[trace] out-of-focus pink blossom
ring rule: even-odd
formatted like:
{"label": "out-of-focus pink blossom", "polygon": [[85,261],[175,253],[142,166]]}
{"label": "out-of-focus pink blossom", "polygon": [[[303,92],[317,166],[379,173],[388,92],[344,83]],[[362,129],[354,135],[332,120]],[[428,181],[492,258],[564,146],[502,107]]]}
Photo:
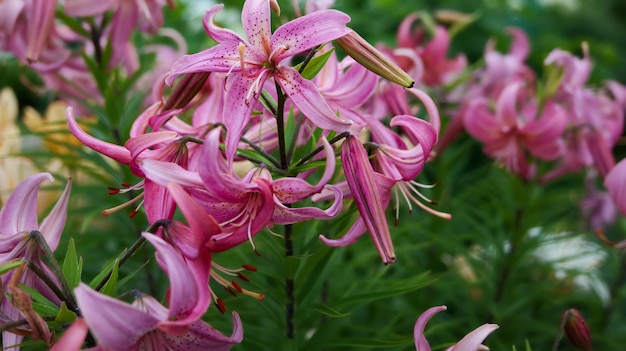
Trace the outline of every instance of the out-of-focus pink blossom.
{"label": "out-of-focus pink blossom", "polygon": [[[458,343],[446,349],[446,351],[476,351],[484,346],[481,345],[485,338],[494,331],[500,327],[495,324],[484,324],[463,337]],[[424,332],[426,325],[431,318],[436,314],[447,309],[447,306],[437,306],[429,309],[422,313],[415,324],[414,331],[415,346],[417,351],[431,351],[430,345],[424,335]]]}
{"label": "out-of-focus pink blossom", "polygon": [[496,102],[495,111],[490,108],[490,101],[484,98],[477,99],[470,103],[463,120],[465,127],[469,134],[484,143],[484,152],[490,156],[496,158],[498,162],[512,172],[524,178],[529,178],[533,176],[533,169],[528,162],[529,153],[542,160],[554,160],[560,155],[560,138],[566,127],[567,117],[563,108],[550,101],[546,102],[542,110],[538,110],[538,103],[533,100],[526,100],[529,94],[522,90],[521,84],[511,84],[504,89]]}
{"label": "out-of-focus pink blossom", "polygon": [[[464,55],[459,55],[451,59],[447,59],[450,43],[450,38],[447,29],[441,26],[436,27],[433,36],[428,43],[424,43],[427,33],[423,27],[412,29],[413,25],[419,18],[418,14],[414,13],[409,15],[403,20],[398,29],[397,36],[398,49],[407,49],[414,50],[420,59],[423,67],[419,67],[423,72],[421,79],[421,83],[428,86],[437,86],[448,83],[458,75],[467,65],[467,61]],[[399,63],[401,67],[409,72],[415,68],[415,61],[403,55],[403,50],[394,50],[395,58]]]}
{"label": "out-of-focus pink blossom", "polygon": [[[61,196],[46,218],[39,224],[36,205],[40,185],[46,180],[51,181],[55,179],[48,173],[39,173],[24,180],[16,187],[0,212],[0,263],[6,263],[15,259],[27,259],[36,265],[55,282],[55,276],[42,259],[42,250],[37,242],[30,237],[30,231],[38,231],[42,234],[51,250],[53,251],[57,248],[66,219],[66,212],[71,185],[69,180]],[[19,282],[24,285],[36,289],[50,300],[58,302],[58,298],[52,292],[31,270],[26,270],[22,275]],[[0,309],[4,316],[11,320],[17,320],[21,318],[18,310],[12,306],[10,299],[3,293],[0,297]],[[20,343],[23,337],[5,330],[2,334],[3,348],[8,349]],[[0,283],[5,288],[13,276],[13,271],[2,275]]]}

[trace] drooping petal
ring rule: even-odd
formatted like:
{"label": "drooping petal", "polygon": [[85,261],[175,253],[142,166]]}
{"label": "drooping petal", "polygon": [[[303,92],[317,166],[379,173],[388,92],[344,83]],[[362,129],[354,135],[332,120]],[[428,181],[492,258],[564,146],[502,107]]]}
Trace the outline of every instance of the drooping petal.
{"label": "drooping petal", "polygon": [[58,245],[67,217],[67,207],[72,183],[72,179],[69,178],[65,188],[53,208],[48,215],[42,222],[39,228],[39,230],[45,238],[51,250],[55,251]]}
{"label": "drooping petal", "polygon": [[366,226],[384,263],[390,263],[395,261],[395,255],[393,246],[385,213],[385,207],[382,200],[379,188],[375,181],[374,172],[368,158],[365,148],[357,138],[353,136],[349,136],[344,142],[341,151],[342,164],[344,169],[345,176],[360,215]]}
{"label": "drooping petal", "polygon": [[37,214],[37,198],[39,187],[45,180],[54,181],[52,175],[48,173],[39,173],[25,179],[14,189],[4,206],[0,212],[0,233],[7,235],[13,235],[23,231],[35,230],[39,229]]}
{"label": "drooping petal", "polygon": [[447,309],[447,306],[438,306],[430,308],[420,315],[420,317],[418,318],[414,327],[414,337],[415,341],[416,351],[431,351],[430,345],[424,335],[425,326],[432,317],[436,314]]}
{"label": "drooping petal", "polygon": [[186,219],[194,236],[194,241],[197,247],[200,248],[214,235],[221,233],[222,229],[218,224],[213,217],[208,214],[180,185],[173,183],[168,183],[167,188],[176,202]]}
{"label": "drooping petal", "polygon": [[278,63],[285,58],[293,56],[314,48],[322,44],[339,38],[351,32],[351,30],[345,25],[350,21],[350,17],[345,13],[335,10],[323,10],[302,16],[284,24],[276,30],[271,38],[271,46],[273,50],[280,50],[280,54],[274,58],[274,62]]}
{"label": "drooping petal", "polygon": [[131,155],[129,150],[124,147],[103,141],[92,136],[83,131],[78,124],[75,119],[72,107],[68,107],[66,111],[68,127],[72,134],[85,145],[94,150],[123,164],[129,164],[131,161]]}
{"label": "drooping petal", "polygon": [[92,333],[100,345],[107,349],[116,350],[131,350],[145,334],[156,329],[159,319],[134,307],[131,305],[116,299],[103,295],[92,289],[85,284],[81,283],[74,291],[79,307],[84,318]]}
{"label": "drooping petal", "polygon": [[50,36],[53,31],[54,23],[56,16],[56,1],[27,1],[24,10],[24,15],[28,18],[29,22],[27,29],[26,43],[27,45],[26,57],[29,62],[33,62],[38,61],[40,55],[45,47]]}
{"label": "drooping petal", "polygon": [[[142,233],[142,236],[152,244],[155,248],[162,268],[167,274],[170,280],[169,295],[169,317],[167,321],[161,321],[159,324],[159,329],[167,331],[169,327],[175,329],[179,326],[187,325],[197,320],[202,316],[209,306],[210,298],[208,294],[204,295],[200,295],[200,289],[195,279],[189,279],[192,274],[183,257],[176,249],[160,238],[150,233]],[[175,318],[174,322],[171,318]]]}
{"label": "drooping petal", "polygon": [[357,241],[367,230],[363,219],[359,217],[348,231],[348,232],[338,239],[330,239],[323,235],[320,235],[319,238],[325,245],[332,247],[340,247],[347,246]]}
{"label": "drooping petal", "polygon": [[446,350],[447,351],[473,351],[478,350],[484,340],[488,335],[500,327],[495,324],[484,324],[471,332],[461,339],[457,344]]}
{"label": "drooping petal", "polygon": [[281,87],[292,101],[305,116],[308,119],[314,124],[319,127],[326,130],[332,130],[340,132],[348,130],[352,123],[351,121],[344,119],[337,115],[330,107],[314,84],[310,81],[303,78],[298,71],[290,67],[284,66],[280,66],[275,78]]}

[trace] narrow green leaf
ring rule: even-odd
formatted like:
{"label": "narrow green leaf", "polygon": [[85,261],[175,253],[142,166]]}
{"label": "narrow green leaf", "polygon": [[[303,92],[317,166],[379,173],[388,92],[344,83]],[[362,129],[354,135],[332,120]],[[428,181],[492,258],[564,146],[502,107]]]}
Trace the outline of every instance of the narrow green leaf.
{"label": "narrow green leaf", "polygon": [[[37,290],[24,285],[20,283],[20,287],[30,295],[33,299],[33,308],[35,308],[35,311],[41,314],[56,315],[59,308],[56,304],[52,302],[45,297]],[[42,311],[37,310],[34,305],[40,306]],[[51,310],[54,313],[50,313]]]}
{"label": "narrow green leaf", "polygon": [[79,263],[73,238],[71,238],[68,244],[68,248],[66,252],[65,258],[63,262],[62,272],[69,285],[70,288],[74,288],[79,285],[82,273],[82,259],[80,263]]}
{"label": "narrow green leaf", "polygon": [[312,306],[312,309],[325,315],[331,317],[336,318],[340,318],[345,317],[350,315],[350,313],[346,313],[340,312],[328,306],[321,304],[316,304]]}
{"label": "narrow green leaf", "polygon": [[113,296],[117,295],[117,285],[119,270],[119,260],[116,260],[113,267],[112,273],[110,277],[102,289],[101,292],[102,293],[109,296]]}
{"label": "narrow green leaf", "polygon": [[406,293],[425,287],[435,282],[437,278],[430,277],[429,271],[419,275],[418,276],[388,284],[386,289],[350,295],[343,298],[339,303],[335,304],[335,307],[339,309],[349,309],[354,306],[362,305],[381,299]]}
{"label": "narrow green leaf", "polygon": [[[318,56],[313,57],[308,63],[304,69],[301,74],[305,79],[311,79],[315,77],[320,71],[326,63],[334,50],[329,50]],[[299,70],[302,64],[298,64],[293,68]]]}
{"label": "narrow green leaf", "polygon": [[24,261],[20,259],[16,260],[12,260],[0,265],[0,275],[5,273],[11,270],[20,266]]}
{"label": "narrow green leaf", "polygon": [[147,261],[135,270],[126,276],[122,279],[119,280],[117,284],[117,288],[121,288],[123,286],[145,267],[148,263],[148,261]]}

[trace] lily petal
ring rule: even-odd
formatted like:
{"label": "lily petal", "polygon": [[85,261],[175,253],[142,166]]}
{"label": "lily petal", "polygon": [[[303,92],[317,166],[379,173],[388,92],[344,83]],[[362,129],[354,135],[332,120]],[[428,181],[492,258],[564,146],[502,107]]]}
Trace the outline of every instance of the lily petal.
{"label": "lily petal", "polygon": [[67,207],[72,183],[72,179],[69,178],[65,188],[55,205],[46,218],[42,222],[39,228],[39,230],[45,238],[51,250],[55,251],[58,245],[67,217]]}
{"label": "lily petal", "polygon": [[448,310],[446,306],[437,306],[430,308],[420,315],[420,317],[418,318],[414,327],[414,337],[415,341],[416,351],[431,351],[430,345],[424,335],[424,331],[427,323],[434,315],[442,311]]}
{"label": "lily petal", "polygon": [[91,331],[100,345],[107,349],[116,350],[129,350],[133,348],[144,334],[156,329],[159,320],[151,315],[140,310],[127,303],[121,301],[99,293],[82,282],[74,291],[81,312]]}
{"label": "lily petal", "polygon": [[271,47],[275,49],[280,48],[280,54],[274,58],[275,62],[279,62],[285,58],[296,55],[316,47],[322,44],[339,38],[351,32],[351,30],[345,25],[350,21],[350,17],[345,13],[335,10],[322,10],[295,19],[283,25],[276,30],[271,38]]}
{"label": "lily petal", "polygon": [[342,146],[341,153],[342,162],[346,179],[359,212],[367,228],[384,263],[390,263],[395,261],[395,255],[383,204],[379,190],[374,177],[374,171],[370,163],[366,150],[356,136],[349,136],[344,142]]}
{"label": "lily petal", "polygon": [[2,228],[3,234],[16,234],[23,231],[34,230],[39,230],[37,214],[37,196],[40,185],[46,180],[55,181],[50,173],[38,173],[23,180],[12,192],[4,206],[0,212],[0,228]]}
{"label": "lily petal", "polygon": [[96,138],[84,132],[77,123],[74,115],[72,107],[68,107],[66,111],[68,127],[71,133],[85,145],[92,149],[121,163],[126,164],[130,164],[132,158],[129,150],[124,147],[106,142]]}
{"label": "lily petal", "polygon": [[332,130],[341,132],[348,130],[353,122],[339,117],[334,113],[317,88],[312,82],[303,78],[298,71],[290,67],[284,66],[280,66],[275,78],[279,84],[292,101],[305,116],[314,124],[320,128],[327,130]]}

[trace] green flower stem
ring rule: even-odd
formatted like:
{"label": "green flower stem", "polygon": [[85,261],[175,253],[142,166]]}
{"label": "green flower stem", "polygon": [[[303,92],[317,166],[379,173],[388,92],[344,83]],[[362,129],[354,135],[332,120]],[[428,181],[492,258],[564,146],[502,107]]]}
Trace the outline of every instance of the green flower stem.
{"label": "green flower stem", "polygon": [[[55,292],[60,299],[66,302],[69,309],[77,314],[79,311],[77,304],[74,298],[68,283],[63,274],[61,267],[55,257],[42,233],[35,230],[29,232],[30,238],[35,240],[40,248],[44,251],[44,257],[46,258],[48,265],[52,270],[61,285],[61,295]],[[35,272],[40,268],[29,262],[29,268]],[[45,283],[52,288],[55,284],[51,282],[51,284]],[[44,277],[45,273],[41,272]],[[40,278],[44,279],[41,275]]]}
{"label": "green flower stem", "polygon": [[69,297],[54,283],[46,273],[42,271],[40,267],[31,261],[29,260],[25,260],[29,269],[42,280],[43,283],[50,288],[53,293],[62,301],[66,302],[68,309],[78,314],[78,308],[70,292]]}
{"label": "green flower stem", "polygon": [[[300,160],[297,162],[296,167],[302,166],[303,165],[317,154],[322,151],[323,151],[324,147],[323,146],[319,146],[314,150],[310,153],[308,154]],[[331,145],[345,138],[350,135],[350,132],[343,132],[330,139],[329,142]]]}
{"label": "green flower stem", "polygon": [[[124,250],[119,260],[118,268],[122,266],[128,259],[134,255],[145,242],[147,240],[141,235],[136,242],[130,247]],[[169,224],[169,220],[162,219],[157,221],[150,225],[146,231],[150,233],[155,233],[159,227],[166,226]],[[104,278],[95,288],[96,291],[100,291],[105,285],[108,280],[112,276],[113,269],[111,269]]]}

